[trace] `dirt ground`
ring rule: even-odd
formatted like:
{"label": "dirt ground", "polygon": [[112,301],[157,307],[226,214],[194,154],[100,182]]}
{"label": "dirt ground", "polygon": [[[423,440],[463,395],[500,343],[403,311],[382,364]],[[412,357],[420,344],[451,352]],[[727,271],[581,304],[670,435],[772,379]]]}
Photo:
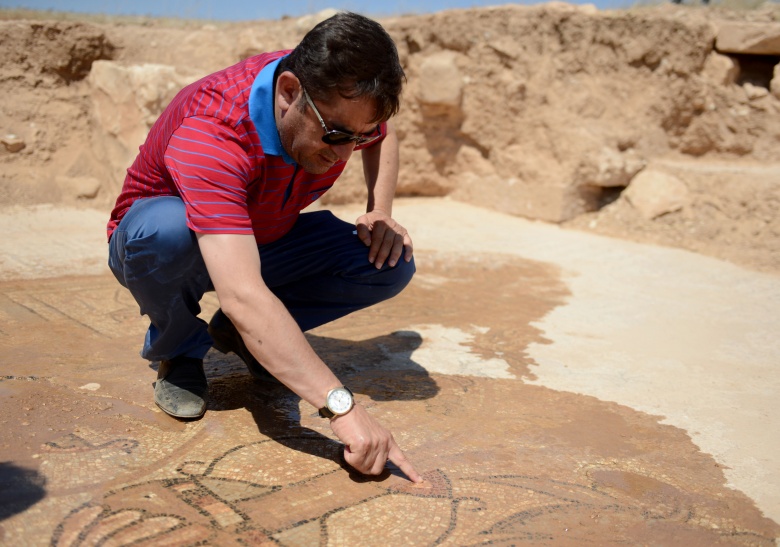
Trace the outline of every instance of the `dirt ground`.
{"label": "dirt ground", "polygon": [[[415,488],[392,466],[374,480],[357,476],[344,466],[339,445],[314,409],[278,385],[253,381],[240,359],[211,350],[205,361],[212,396],[204,419],[181,423],[159,411],[151,398],[156,365],[137,356],[146,325],[130,295],[105,270],[100,210],[43,207],[0,216],[0,225],[7,236],[0,248],[17,272],[0,283],[0,348],[4,360],[0,386],[0,543],[11,545],[456,545],[774,545],[779,537],[780,423],[776,409],[780,279],[691,253],[616,240],[534,222],[443,199],[401,199],[396,210],[415,236],[418,272],[411,286],[395,299],[307,333],[311,345],[354,390],[359,401],[388,426],[427,482]],[[20,215],[47,227],[28,239],[32,250],[12,245],[28,231]],[[360,206],[336,206],[341,218],[356,218]],[[201,315],[207,320],[219,304],[207,294]]]}

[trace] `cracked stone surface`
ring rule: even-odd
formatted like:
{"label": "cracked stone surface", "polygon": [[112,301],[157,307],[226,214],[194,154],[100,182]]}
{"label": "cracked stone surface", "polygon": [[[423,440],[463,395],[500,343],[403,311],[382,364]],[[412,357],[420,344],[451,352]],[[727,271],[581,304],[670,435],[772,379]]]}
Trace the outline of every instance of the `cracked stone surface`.
{"label": "cracked stone surface", "polygon": [[[104,222],[102,214],[72,213],[83,222],[85,236],[69,247],[74,231],[41,232],[40,241],[6,224],[0,292],[0,454],[0,543],[11,545],[487,545],[585,545],[634,544],[775,545],[779,536],[780,420],[776,412],[778,349],[780,279],[684,252],[622,242],[525,221],[444,200],[406,200],[394,212],[415,238],[419,275],[398,298],[307,333],[307,338],[367,408],[393,431],[398,442],[427,481],[416,487],[392,466],[377,478],[359,477],[342,462],[341,447],[314,409],[280,385],[253,380],[238,357],[211,351],[204,362],[212,393],[207,414],[200,421],[180,422],[160,412],[151,400],[156,365],[137,356],[146,325],[130,295],[104,270],[94,269],[106,246],[92,228]],[[213,294],[203,301],[204,319],[219,307]],[[61,220],[70,216],[37,209],[26,213]],[[344,206],[335,212],[351,220],[360,210]]]}

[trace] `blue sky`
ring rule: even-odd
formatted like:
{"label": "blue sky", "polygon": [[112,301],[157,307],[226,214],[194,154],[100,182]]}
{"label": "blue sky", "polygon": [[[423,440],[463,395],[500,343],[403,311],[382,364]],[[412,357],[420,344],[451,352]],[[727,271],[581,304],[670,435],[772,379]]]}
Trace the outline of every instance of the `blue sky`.
{"label": "blue sky", "polygon": [[[451,8],[467,8],[512,3],[504,0],[317,0],[91,0],[0,0],[0,8],[21,8],[89,13],[142,15],[235,21],[261,19],[278,19],[285,15],[296,17],[330,8],[350,10],[373,16],[383,16],[433,12]],[[636,2],[631,0],[574,0],[570,3],[592,3],[601,9],[628,7]],[[522,0],[513,3],[532,4],[543,3],[535,0]]]}

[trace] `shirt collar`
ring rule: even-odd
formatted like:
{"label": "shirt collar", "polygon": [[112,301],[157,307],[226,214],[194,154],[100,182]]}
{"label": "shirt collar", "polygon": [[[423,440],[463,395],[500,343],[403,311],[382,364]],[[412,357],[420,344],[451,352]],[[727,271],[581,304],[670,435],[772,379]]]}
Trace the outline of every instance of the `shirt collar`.
{"label": "shirt collar", "polygon": [[266,65],[255,78],[250,92],[249,103],[249,116],[257,129],[264,153],[279,156],[288,164],[295,164],[294,160],[286,153],[282,145],[276,124],[274,113],[274,75],[282,57]]}

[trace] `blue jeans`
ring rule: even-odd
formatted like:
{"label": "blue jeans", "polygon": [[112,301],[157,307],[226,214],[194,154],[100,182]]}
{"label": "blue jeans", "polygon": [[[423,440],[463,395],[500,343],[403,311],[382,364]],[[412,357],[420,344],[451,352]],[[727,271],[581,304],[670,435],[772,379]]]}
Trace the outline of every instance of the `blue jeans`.
{"label": "blue jeans", "polygon": [[[109,242],[109,267],[119,282],[129,290],[150,322],[141,356],[153,361],[182,356],[203,358],[213,343],[204,321],[197,317],[201,310],[199,303],[205,292],[214,290],[194,233],[187,227],[184,203],[178,197],[155,197],[136,201],[124,216]],[[368,249],[353,233],[355,226],[340,220],[327,210],[302,214],[290,232],[273,243],[258,245],[263,281],[285,305],[302,330],[306,331],[397,295],[410,281],[415,271],[414,262],[401,261],[394,267],[383,266],[379,271],[368,260]]]}

